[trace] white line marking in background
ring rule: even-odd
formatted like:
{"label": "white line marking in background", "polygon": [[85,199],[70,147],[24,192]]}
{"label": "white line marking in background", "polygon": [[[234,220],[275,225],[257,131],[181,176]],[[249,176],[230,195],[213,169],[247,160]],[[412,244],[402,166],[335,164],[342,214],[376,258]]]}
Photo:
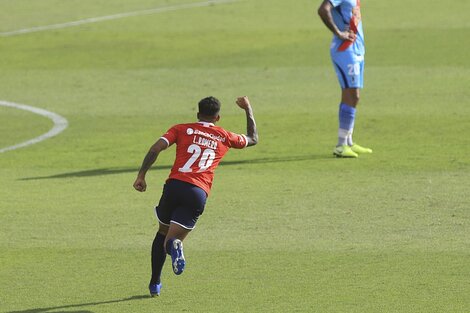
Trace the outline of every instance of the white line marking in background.
{"label": "white line marking in background", "polygon": [[54,124],[53,128],[46,133],[40,136],[22,143],[0,149],[0,153],[1,153],[21,148],[37,143],[57,135],[68,127],[68,121],[63,117],[55,113],[47,111],[43,109],[38,108],[22,104],[19,104],[0,100],[0,106],[4,106],[29,111],[36,114],[47,117],[52,120]]}
{"label": "white line marking in background", "polygon": [[171,6],[159,7],[151,9],[142,10],[97,17],[78,20],[64,23],[47,25],[4,32],[0,32],[0,37],[7,37],[31,33],[56,29],[60,29],[93,23],[124,18],[128,17],[148,15],[177,10],[200,7],[236,2],[237,0],[213,0],[211,1],[193,3],[181,4]]}

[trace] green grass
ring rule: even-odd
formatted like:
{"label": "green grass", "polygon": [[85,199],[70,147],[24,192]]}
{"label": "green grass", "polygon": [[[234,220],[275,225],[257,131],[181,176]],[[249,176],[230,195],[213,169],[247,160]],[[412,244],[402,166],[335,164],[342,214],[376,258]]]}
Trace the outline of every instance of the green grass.
{"label": "green grass", "polygon": [[[67,117],[70,126],[58,136],[29,147],[0,154],[0,313],[202,312],[386,312],[461,313],[470,311],[470,223],[470,151],[468,144],[470,105],[470,62],[467,57],[470,2],[462,0],[446,4],[421,0],[393,2],[362,1],[367,50],[365,83],[355,129],[355,140],[374,149],[374,154],[354,160],[336,160],[330,155],[336,140],[336,118],[339,89],[328,54],[330,35],[315,13],[318,4],[310,1],[246,0],[229,4],[154,14],[0,39],[0,99],[40,107]],[[244,132],[244,113],[234,105],[235,96],[247,94],[252,99],[260,134],[260,145],[245,151],[231,151],[217,171],[212,194],[197,227],[184,244],[189,267],[181,277],[172,276],[169,264],[165,265],[161,298],[147,298],[150,247],[156,228],[152,207],[158,200],[175,150],[164,152],[148,176],[149,190],[142,195],[131,188],[137,171],[149,146],[173,124],[195,120],[197,100],[210,94],[223,101],[221,125],[236,132]],[[0,2],[0,32],[181,3],[177,1],[25,1]],[[0,149],[42,135],[52,126],[49,119],[30,113],[0,106]]]}
{"label": "green grass", "polygon": [[[5,147],[14,145],[26,141],[46,132],[52,127],[53,122],[46,118],[39,118],[35,115],[33,113],[4,106],[0,106],[0,132],[2,135],[0,138],[0,147]],[[28,125],[27,129],[24,125]]]}

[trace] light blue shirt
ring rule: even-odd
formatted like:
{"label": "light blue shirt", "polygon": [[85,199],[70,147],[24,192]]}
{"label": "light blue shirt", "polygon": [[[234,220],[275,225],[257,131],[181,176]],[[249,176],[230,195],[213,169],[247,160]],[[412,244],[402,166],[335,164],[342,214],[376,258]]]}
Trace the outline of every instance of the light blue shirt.
{"label": "light blue shirt", "polygon": [[[335,23],[340,30],[343,31],[350,28],[351,19],[355,18],[357,22],[357,37],[355,41],[347,50],[360,55],[364,55],[365,53],[364,37],[361,17],[360,8],[360,0],[329,0],[333,7],[332,11],[332,15]],[[335,35],[332,44],[331,49],[336,51],[343,42],[342,40]]]}

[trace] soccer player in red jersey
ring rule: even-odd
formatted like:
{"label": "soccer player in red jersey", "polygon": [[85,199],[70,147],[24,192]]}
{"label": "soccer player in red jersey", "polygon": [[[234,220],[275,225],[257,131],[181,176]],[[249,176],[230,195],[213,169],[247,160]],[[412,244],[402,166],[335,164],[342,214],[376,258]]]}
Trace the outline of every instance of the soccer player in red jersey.
{"label": "soccer player in red jersey", "polygon": [[247,135],[236,134],[214,125],[220,118],[219,112],[221,105],[218,99],[210,96],[199,101],[198,123],[179,124],[172,127],[152,146],[144,159],[141,167],[133,186],[137,191],[144,192],[147,186],[145,178],[147,172],[156,160],[160,152],[176,143],[176,157],[168,179],[164,186],[162,195],[158,205],[155,209],[155,213],[159,222],[159,228],[152,245],[152,275],[149,286],[151,296],[159,295],[162,286],[161,281],[161,273],[167,254],[171,255],[173,271],[178,275],[183,272],[185,265],[182,242],[195,225],[199,217],[203,212],[208,194],[209,195],[215,170],[226,152],[231,148],[240,149],[257,144],[258,136],[255,120],[249,99],[245,97],[240,97],[235,101],[239,107],[245,110],[247,123]]}

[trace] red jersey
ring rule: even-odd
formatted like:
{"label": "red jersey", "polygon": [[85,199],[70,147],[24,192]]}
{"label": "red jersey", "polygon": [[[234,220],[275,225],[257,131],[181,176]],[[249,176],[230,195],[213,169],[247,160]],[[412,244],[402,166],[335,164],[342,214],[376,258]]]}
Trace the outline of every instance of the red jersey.
{"label": "red jersey", "polygon": [[211,123],[203,122],[179,124],[170,128],[161,138],[167,142],[169,146],[176,142],[176,156],[175,161],[168,179],[175,179],[187,182],[202,188],[209,195],[212,184],[214,172],[226,152],[231,148],[241,149],[246,147],[248,142],[245,135],[236,134],[228,131]]}

